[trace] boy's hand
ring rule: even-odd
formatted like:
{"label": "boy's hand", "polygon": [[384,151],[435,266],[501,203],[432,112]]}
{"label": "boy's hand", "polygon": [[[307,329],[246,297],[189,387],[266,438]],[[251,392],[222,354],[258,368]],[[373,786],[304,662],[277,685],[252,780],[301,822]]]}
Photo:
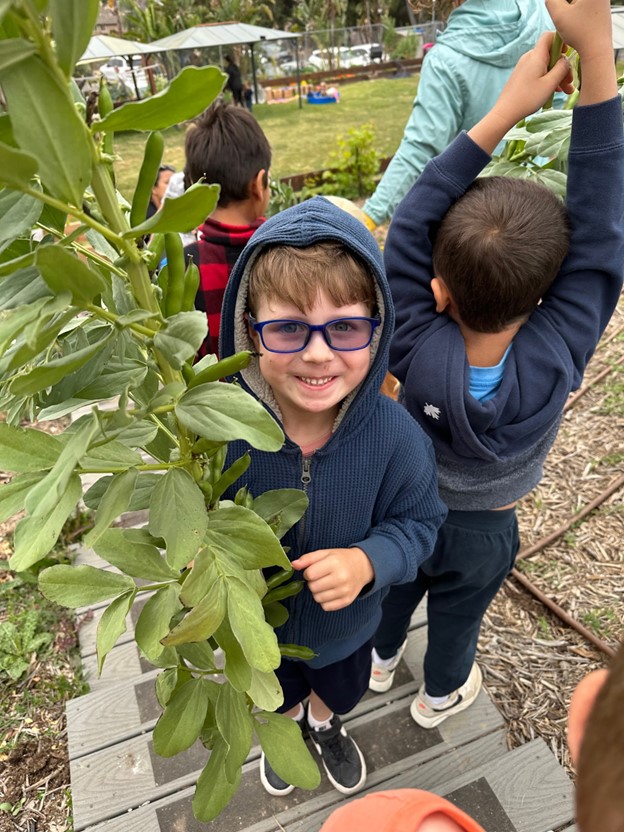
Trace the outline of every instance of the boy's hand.
{"label": "boy's hand", "polygon": [[606,0],[551,0],[546,0],[547,9],[557,30],[564,41],[578,51],[582,62],[587,62],[597,56],[604,57],[605,51],[610,54],[613,61],[612,27],[610,1]]}
{"label": "boy's hand", "polygon": [[592,105],[617,96],[617,83],[613,50],[611,13],[609,0],[574,0],[570,3],[565,0],[545,0],[548,10],[563,40],[577,50],[581,60],[582,80],[578,102],[581,105]]}
{"label": "boy's hand", "polygon": [[506,133],[522,119],[538,110],[554,92],[560,90],[567,94],[574,91],[571,68],[566,58],[562,57],[549,72],[548,67],[554,32],[547,32],[542,35],[534,48],[521,57],[492,110],[467,133],[484,151],[491,154]]}
{"label": "boy's hand", "polygon": [[355,547],[350,548],[315,550],[304,555],[291,563],[296,570],[303,571],[304,577],[315,600],[326,611],[333,611],[341,609],[352,603],[363,588],[374,579],[374,569],[369,559],[362,549]]}

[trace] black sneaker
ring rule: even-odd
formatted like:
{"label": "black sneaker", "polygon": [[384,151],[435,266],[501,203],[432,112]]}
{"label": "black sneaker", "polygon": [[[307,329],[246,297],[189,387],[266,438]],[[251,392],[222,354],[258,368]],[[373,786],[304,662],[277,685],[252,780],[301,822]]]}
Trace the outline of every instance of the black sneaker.
{"label": "black sneaker", "polygon": [[294,790],[294,786],[283,781],[274,771],[270,765],[263,751],[260,760],[260,778],[263,786],[268,793],[274,796],[285,796],[289,794]]}
{"label": "black sneaker", "polygon": [[334,714],[331,720],[331,728],[324,730],[315,730],[308,725],[308,732],[321,758],[328,777],[335,788],[343,794],[351,794],[362,788],[366,780],[366,765],[362,754],[356,743],[347,733],[338,715]]}

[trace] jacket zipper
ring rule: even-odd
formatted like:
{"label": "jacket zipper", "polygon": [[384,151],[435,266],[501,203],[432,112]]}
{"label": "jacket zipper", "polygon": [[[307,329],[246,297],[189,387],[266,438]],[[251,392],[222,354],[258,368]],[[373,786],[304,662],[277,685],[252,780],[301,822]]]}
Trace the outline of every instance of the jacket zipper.
{"label": "jacket zipper", "polygon": [[[307,495],[308,487],[311,481],[311,457],[302,457],[302,466],[301,481],[303,485],[303,492]],[[307,509],[300,522],[299,537],[300,543],[302,548],[305,538],[305,525]]]}

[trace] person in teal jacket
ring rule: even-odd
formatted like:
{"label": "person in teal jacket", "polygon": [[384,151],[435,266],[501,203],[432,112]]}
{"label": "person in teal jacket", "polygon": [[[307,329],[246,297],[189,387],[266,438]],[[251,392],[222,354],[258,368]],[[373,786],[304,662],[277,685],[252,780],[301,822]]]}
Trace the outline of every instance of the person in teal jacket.
{"label": "person in teal jacket", "polygon": [[448,25],[424,60],[417,95],[399,147],[376,190],[363,206],[370,229],[388,220],[401,200],[408,192],[430,159],[440,154],[462,130],[469,130],[492,108],[521,55],[534,46],[541,32],[553,28],[543,0],[453,0],[454,8],[448,19]]}

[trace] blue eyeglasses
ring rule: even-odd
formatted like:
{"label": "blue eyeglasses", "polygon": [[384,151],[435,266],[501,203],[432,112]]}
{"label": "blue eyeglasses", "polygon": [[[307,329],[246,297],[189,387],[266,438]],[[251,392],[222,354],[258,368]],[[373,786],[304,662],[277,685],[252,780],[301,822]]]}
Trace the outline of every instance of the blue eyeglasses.
{"label": "blue eyeglasses", "polygon": [[320,325],[313,325],[303,321],[286,319],[272,320],[258,322],[248,314],[249,323],[259,335],[264,348],[270,352],[279,353],[292,353],[305,350],[314,332],[321,332],[327,344],[331,349],[339,351],[354,351],[366,348],[371,342],[375,328],[381,324],[381,318],[357,317],[339,318]]}

